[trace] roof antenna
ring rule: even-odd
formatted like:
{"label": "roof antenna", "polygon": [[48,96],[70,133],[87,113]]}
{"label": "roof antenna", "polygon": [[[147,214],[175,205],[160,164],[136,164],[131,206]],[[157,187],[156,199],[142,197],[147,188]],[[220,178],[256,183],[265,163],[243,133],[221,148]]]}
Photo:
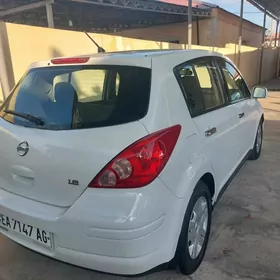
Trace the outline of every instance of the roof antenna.
{"label": "roof antenna", "polygon": [[95,44],[98,49],[98,53],[105,53],[106,52],[105,49],[100,46],[89,34],[85,31],[84,32],[89,39]]}

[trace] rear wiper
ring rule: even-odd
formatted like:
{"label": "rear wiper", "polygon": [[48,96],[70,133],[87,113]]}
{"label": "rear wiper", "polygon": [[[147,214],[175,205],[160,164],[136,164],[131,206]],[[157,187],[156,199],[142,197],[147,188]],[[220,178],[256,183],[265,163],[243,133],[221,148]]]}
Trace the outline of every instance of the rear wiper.
{"label": "rear wiper", "polygon": [[36,124],[37,125],[43,126],[44,125],[44,121],[42,120],[41,119],[29,114],[26,114],[18,112],[11,110],[4,110],[5,113],[14,115],[20,117],[29,121]]}

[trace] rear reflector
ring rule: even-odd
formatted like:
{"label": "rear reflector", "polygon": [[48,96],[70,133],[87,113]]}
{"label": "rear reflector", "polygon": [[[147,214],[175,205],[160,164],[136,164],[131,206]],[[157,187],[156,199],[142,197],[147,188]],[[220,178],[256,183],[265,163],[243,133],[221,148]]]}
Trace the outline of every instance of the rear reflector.
{"label": "rear reflector", "polygon": [[124,150],[103,168],[99,174],[95,177],[88,187],[93,188],[137,188],[146,186],[154,180],[161,172],[167,163],[173,151],[179,137],[181,130],[181,125],[178,125],[156,132],[137,141]]}
{"label": "rear reflector", "polygon": [[59,58],[53,59],[52,58],[51,63],[56,65],[61,64],[78,64],[85,63],[89,61],[90,57],[72,57],[70,58]]}

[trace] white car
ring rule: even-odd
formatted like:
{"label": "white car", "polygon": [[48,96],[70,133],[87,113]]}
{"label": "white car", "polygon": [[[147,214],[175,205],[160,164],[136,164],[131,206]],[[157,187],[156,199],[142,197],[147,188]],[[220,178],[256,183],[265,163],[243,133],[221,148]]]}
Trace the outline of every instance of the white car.
{"label": "white car", "polygon": [[87,56],[55,59],[32,64],[0,109],[0,232],[16,242],[42,254],[59,260],[95,270],[122,275],[140,274],[172,260],[180,267],[182,273],[191,274],[198,268],[205,254],[209,236],[212,208],[224,188],[246,158],[257,159],[261,154],[264,115],[257,98],[266,98],[267,92],[266,88],[256,87],[251,94],[241,74],[230,60],[216,53],[196,50],[170,51],[141,51],[98,54]]}

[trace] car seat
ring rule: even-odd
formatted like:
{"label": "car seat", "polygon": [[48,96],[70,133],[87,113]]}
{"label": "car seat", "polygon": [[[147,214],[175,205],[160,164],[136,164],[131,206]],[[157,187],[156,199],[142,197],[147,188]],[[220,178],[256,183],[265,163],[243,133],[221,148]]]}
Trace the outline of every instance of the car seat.
{"label": "car seat", "polygon": [[78,96],[76,91],[74,87],[70,83],[64,82],[60,82],[55,85],[54,92],[55,104],[54,108],[55,114],[55,122],[57,125],[68,126],[72,127],[73,116],[78,104]]}

